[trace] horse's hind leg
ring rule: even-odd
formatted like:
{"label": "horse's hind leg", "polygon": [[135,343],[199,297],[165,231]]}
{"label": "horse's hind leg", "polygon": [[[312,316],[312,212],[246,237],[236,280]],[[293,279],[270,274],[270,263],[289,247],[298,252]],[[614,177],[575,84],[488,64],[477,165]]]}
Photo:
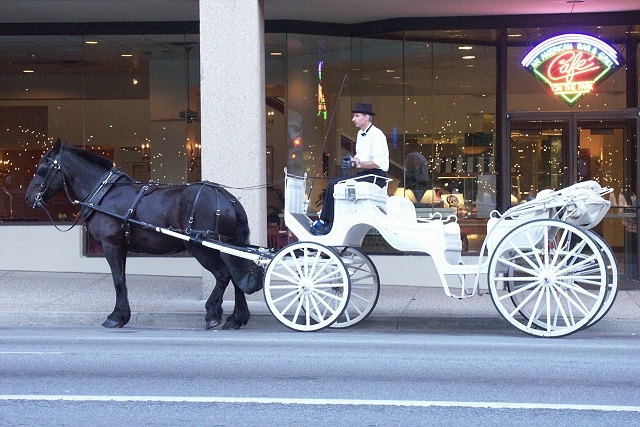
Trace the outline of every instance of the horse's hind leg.
{"label": "horse's hind leg", "polygon": [[206,312],[205,320],[207,330],[214,328],[221,323],[223,310],[222,308],[223,296],[230,280],[230,275],[227,277],[223,277],[219,274],[213,274],[216,280],[216,284],[205,304]]}
{"label": "horse's hind leg", "polygon": [[[222,305],[224,293],[231,279],[231,275],[225,263],[220,257],[219,252],[194,244],[190,243],[186,245],[189,251],[203,267],[212,273],[216,280],[216,284],[205,305],[206,311],[206,329],[211,329],[219,325],[222,319]],[[250,315],[244,294],[234,286],[235,290],[235,303],[233,312],[226,320],[223,329],[237,329],[247,324]]]}
{"label": "horse's hind leg", "polygon": [[212,291],[205,304],[206,313],[205,320],[206,322],[205,327],[208,331],[221,323],[223,310],[222,305],[224,293],[232,277],[228,271],[215,268],[216,265],[223,264],[218,252],[203,249],[202,246],[191,243],[188,243],[186,246],[191,255],[206,269],[213,274],[216,283]]}
{"label": "horse's hind leg", "polygon": [[248,323],[250,316],[250,314],[244,292],[239,289],[234,282],[235,299],[234,310],[232,314],[227,318],[225,323],[221,329],[238,329]]}

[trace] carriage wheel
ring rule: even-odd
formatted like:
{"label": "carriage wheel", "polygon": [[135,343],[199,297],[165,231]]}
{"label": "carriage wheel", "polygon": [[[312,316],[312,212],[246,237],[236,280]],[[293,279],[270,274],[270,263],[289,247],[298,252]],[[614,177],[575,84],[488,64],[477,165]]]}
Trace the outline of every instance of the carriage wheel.
{"label": "carriage wheel", "polygon": [[287,327],[299,331],[314,331],[323,329],[334,323],[341,315],[349,301],[351,283],[347,270],[340,257],[333,249],[314,242],[296,242],[280,250],[271,261],[266,269],[264,283],[264,294],[267,305],[274,316]]}
{"label": "carriage wheel", "polygon": [[[584,328],[591,326],[599,321],[610,309],[617,295],[618,283],[618,278],[617,263],[613,254],[613,252],[607,242],[598,234],[589,229],[588,230],[584,230],[597,244],[605,262],[607,277],[607,284],[606,295],[603,303],[595,316]],[[514,267],[510,266],[509,269],[510,276],[513,276]],[[535,325],[541,326],[541,322],[534,320]],[[526,312],[521,314],[526,315]]]}
{"label": "carriage wheel", "polygon": [[617,262],[612,250],[606,241],[598,234],[591,230],[587,230],[589,235],[599,246],[604,258],[607,271],[607,294],[602,306],[596,315],[587,326],[590,326],[596,323],[607,314],[616,298],[618,287],[618,277]]}
{"label": "carriage wheel", "polygon": [[[362,321],[367,318],[374,308],[378,300],[380,291],[380,284],[378,272],[375,266],[369,257],[357,249],[349,247],[337,248],[345,266],[347,267],[351,283],[349,302],[343,313],[331,327],[334,328],[346,328],[354,325]],[[335,288],[335,292],[342,292],[341,289]],[[333,304],[335,303],[328,299],[327,302]]]}
{"label": "carriage wheel", "polygon": [[533,335],[554,337],[568,335],[590,324],[599,312],[607,296],[608,274],[601,246],[584,230],[565,222],[554,220],[536,220],[524,224],[508,232],[494,250],[489,265],[488,275],[490,292],[495,306],[504,318],[519,329]]}

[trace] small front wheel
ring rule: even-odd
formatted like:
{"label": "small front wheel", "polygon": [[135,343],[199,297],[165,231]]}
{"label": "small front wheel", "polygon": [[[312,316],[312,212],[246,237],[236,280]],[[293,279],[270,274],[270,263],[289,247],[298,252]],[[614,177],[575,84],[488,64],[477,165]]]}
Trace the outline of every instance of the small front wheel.
{"label": "small front wheel", "polygon": [[341,258],[333,249],[314,242],[296,242],[285,247],[276,254],[265,271],[264,294],[267,305],[273,315],[286,326],[297,331],[317,331],[332,325],[342,314],[349,301],[351,285],[349,274]]}

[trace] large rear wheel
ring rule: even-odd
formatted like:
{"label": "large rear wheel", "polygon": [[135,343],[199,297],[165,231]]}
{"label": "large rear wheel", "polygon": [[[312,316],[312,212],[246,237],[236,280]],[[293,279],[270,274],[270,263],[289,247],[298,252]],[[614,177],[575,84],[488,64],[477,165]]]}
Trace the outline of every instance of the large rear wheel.
{"label": "large rear wheel", "polygon": [[264,282],[264,294],[267,305],[273,315],[286,326],[297,331],[317,331],[332,325],[342,314],[349,301],[351,284],[348,272],[340,257],[333,249],[314,242],[296,242],[285,247],[276,254],[267,267]]}
{"label": "large rear wheel", "polygon": [[515,228],[505,235],[493,252],[488,268],[489,288],[495,306],[505,319],[522,331],[536,336],[555,337],[571,334],[590,324],[599,313],[608,293],[608,268],[601,247],[587,231],[571,224],[556,220],[543,219],[529,222]]}
{"label": "large rear wheel", "polygon": [[614,302],[617,295],[618,285],[618,275],[617,262],[612,250],[606,241],[599,235],[592,230],[588,230],[589,236],[599,245],[607,270],[607,290],[605,299],[600,309],[596,315],[587,326],[590,326],[596,323],[607,314]]}

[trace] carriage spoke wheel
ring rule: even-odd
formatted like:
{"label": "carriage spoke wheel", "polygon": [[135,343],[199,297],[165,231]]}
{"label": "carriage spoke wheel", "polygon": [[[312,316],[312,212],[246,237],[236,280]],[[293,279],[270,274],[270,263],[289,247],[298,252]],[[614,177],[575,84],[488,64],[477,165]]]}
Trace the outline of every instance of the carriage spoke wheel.
{"label": "carriage spoke wheel", "polygon": [[265,273],[264,294],[267,305],[274,316],[287,327],[299,331],[314,331],[323,329],[333,324],[342,314],[349,301],[351,284],[348,272],[340,257],[333,249],[314,242],[296,242],[280,250],[269,263]]}
{"label": "carriage spoke wheel", "polygon": [[522,331],[536,336],[555,337],[571,334],[591,324],[602,308],[609,290],[607,264],[601,247],[586,230],[564,222],[555,220],[536,220],[524,224],[508,232],[493,251],[488,270],[489,288],[494,305],[505,319]]}
{"label": "carriage spoke wheel", "polygon": [[[343,262],[347,268],[351,284],[349,302],[342,314],[331,326],[333,328],[346,328],[357,324],[367,318],[374,308],[378,300],[380,291],[380,284],[378,272],[375,266],[369,257],[357,249],[349,247],[342,247],[337,250]],[[332,306],[337,302],[330,298],[326,298],[326,303]],[[342,292],[341,288],[334,288],[333,291],[338,292]]]}

